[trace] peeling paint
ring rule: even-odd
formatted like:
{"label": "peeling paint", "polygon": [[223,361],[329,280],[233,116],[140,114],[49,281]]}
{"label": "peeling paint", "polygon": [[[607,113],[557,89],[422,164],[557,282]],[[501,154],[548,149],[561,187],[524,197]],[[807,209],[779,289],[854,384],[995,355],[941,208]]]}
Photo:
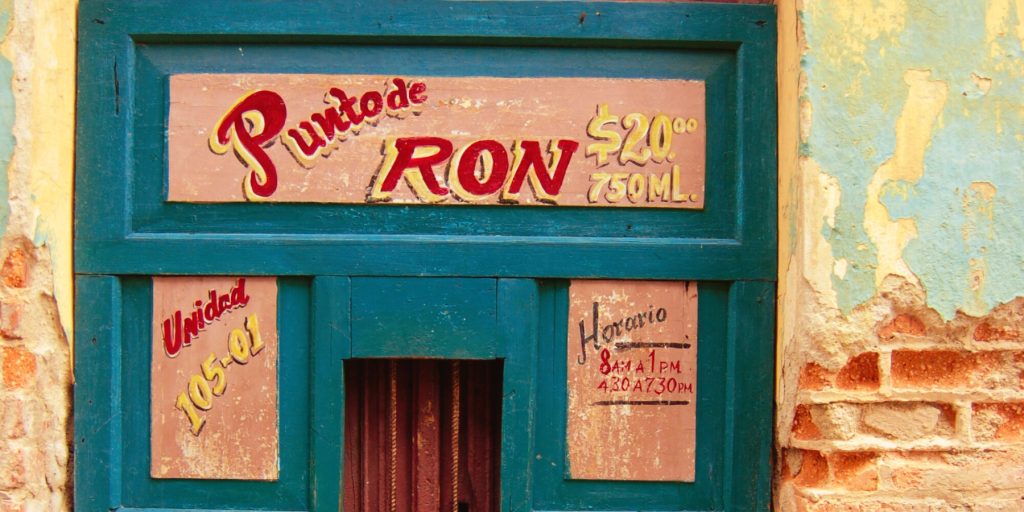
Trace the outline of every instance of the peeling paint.
{"label": "peeling paint", "polygon": [[12,85],[13,75],[13,67],[9,58],[10,50],[7,43],[12,11],[11,0],[0,0],[0,44],[2,48],[0,59],[0,172],[0,216],[0,233],[5,233],[10,211],[8,200],[8,176],[7,169],[11,162],[15,142],[13,134],[15,107]]}
{"label": "peeling paint", "polygon": [[[928,303],[948,319],[958,310],[979,316],[995,305],[1013,299],[1024,286],[1024,244],[1015,237],[1024,230],[1024,205],[1012,199],[1024,195],[1024,94],[1024,0],[918,2],[829,0],[808,3],[802,14],[808,47],[801,66],[808,84],[803,99],[815,109],[802,151],[837,183],[842,197],[833,222],[819,224],[832,250],[830,266],[842,271],[832,273],[837,306],[846,314],[875,294],[880,282],[890,273],[921,284],[927,291]],[[975,215],[961,207],[965,195],[978,196],[971,183],[984,181],[993,189],[986,235],[977,234]]]}
{"label": "peeling paint", "polygon": [[[53,267],[53,293],[57,303],[60,324],[69,343],[73,348],[72,207],[74,140],[77,1],[55,0],[36,0],[32,4],[31,29],[33,34],[32,55],[32,66],[28,76],[28,92],[31,96],[29,129],[31,134],[29,187],[34,216],[30,233],[36,245],[48,247]],[[54,113],[58,113],[66,121],[54,122]]]}
{"label": "peeling paint", "polygon": [[[896,143],[894,155],[877,169],[867,187],[867,199],[864,208],[864,229],[877,251],[877,264],[875,268],[875,284],[876,288],[889,274],[900,276],[915,284],[917,280],[903,259],[902,253],[908,242],[918,236],[916,221],[912,218],[893,218],[881,201],[881,196],[887,192],[900,191],[905,198],[909,190],[924,174],[924,155],[931,138],[933,126],[946,100],[948,89],[945,83],[930,80],[930,71],[911,70],[904,73],[904,79],[909,87],[908,98],[896,123],[895,137]],[[894,184],[899,184],[901,188],[890,187]]]}
{"label": "peeling paint", "polygon": [[[0,289],[0,335],[5,355],[17,354],[16,365],[4,364],[5,385],[0,387],[0,415],[19,427],[4,438],[0,460],[14,462],[3,466],[4,491],[0,493],[0,510],[71,510],[68,463],[70,459],[71,372],[69,344],[71,319],[71,201],[74,116],[75,2],[58,0],[0,0],[0,45],[0,166],[0,226],[3,238],[3,277]],[[5,422],[6,434],[12,431]]]}

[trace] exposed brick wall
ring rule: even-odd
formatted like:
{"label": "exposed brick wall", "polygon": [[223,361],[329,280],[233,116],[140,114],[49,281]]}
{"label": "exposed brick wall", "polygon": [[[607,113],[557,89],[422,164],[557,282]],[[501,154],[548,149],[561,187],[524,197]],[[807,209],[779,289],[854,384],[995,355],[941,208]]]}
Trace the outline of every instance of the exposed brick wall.
{"label": "exposed brick wall", "polygon": [[[1000,306],[981,319],[961,314],[946,322],[924,305],[924,294],[918,287],[890,279],[876,298],[857,308],[849,317],[832,319],[805,332],[818,348],[801,362],[797,383],[796,400],[788,417],[783,406],[779,437],[780,455],[777,497],[781,510],[807,512],[984,510],[989,511],[1024,511],[1024,297]],[[873,326],[868,333],[859,328],[863,325]]]}
{"label": "exposed brick wall", "polygon": [[3,240],[4,262],[0,269],[0,512],[65,510],[69,508],[69,463],[70,381],[67,346],[56,316],[56,308],[50,287],[52,281],[45,249],[36,247],[27,240],[10,234]]}

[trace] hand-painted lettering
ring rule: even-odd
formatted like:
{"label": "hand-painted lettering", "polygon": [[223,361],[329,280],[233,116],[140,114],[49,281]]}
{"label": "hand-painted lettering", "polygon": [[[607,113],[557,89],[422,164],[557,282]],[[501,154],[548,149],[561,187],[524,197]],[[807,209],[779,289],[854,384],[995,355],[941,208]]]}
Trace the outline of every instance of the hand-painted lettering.
{"label": "hand-painted lettering", "polygon": [[403,78],[393,78],[385,83],[383,91],[369,90],[358,96],[350,96],[340,88],[331,88],[323,99],[329,106],[321,112],[316,112],[281,134],[287,118],[287,108],[283,99],[277,92],[266,90],[254,91],[243,96],[225,113],[214,127],[209,139],[210,148],[217,154],[226,154],[230,149],[251,170],[243,184],[245,196],[248,200],[261,200],[269,197],[276,191],[278,182],[277,167],[266,150],[280,134],[282,142],[301,165],[311,169],[320,157],[327,157],[339,142],[344,140],[351,134],[357,134],[364,125],[375,125],[383,112],[392,117],[401,118],[410,113],[419,113],[426,100],[426,84],[414,81],[410,86]]}
{"label": "hand-painted lettering", "polygon": [[634,330],[639,330],[650,325],[665,322],[668,317],[667,310],[663,307],[649,306],[646,311],[642,310],[629,316],[616,320],[611,323],[602,326],[600,322],[600,303],[595,301],[592,303],[591,326],[591,333],[587,335],[587,321],[582,319],[579,322],[580,348],[580,354],[577,358],[577,363],[581,365],[585,364],[587,360],[587,344],[592,343],[594,350],[601,350],[603,345],[612,343]]}
{"label": "hand-painted lettering", "polygon": [[[690,80],[639,80],[564,78],[504,78],[477,76],[415,78],[386,75],[239,75],[231,81],[216,75],[177,75],[172,78],[172,105],[169,130],[168,200],[191,202],[260,201],[362,204],[387,203],[590,206],[692,209],[704,208],[707,139],[704,83]],[[205,109],[188,101],[198,94],[213,94],[218,102],[226,92],[238,100],[226,111]],[[233,185],[238,176],[229,172],[200,173],[237,165],[226,154],[236,156],[245,170],[240,195]],[[213,153],[195,150],[196,143],[207,139]]]}
{"label": "hand-painted lettering", "polygon": [[[513,163],[509,165],[508,150],[497,141],[489,139],[474,141],[454,153],[452,141],[441,137],[387,138],[384,143],[384,158],[368,195],[368,201],[389,201],[399,182],[403,176],[418,199],[430,203],[441,202],[451,197],[450,188],[457,200],[476,201],[489,197],[500,190],[503,202],[518,202],[523,183],[529,182],[536,198],[541,202],[557,203],[568,165],[579,145],[576,141],[565,139],[550,140],[548,153],[551,163],[545,163],[539,140],[519,140],[512,144]],[[450,159],[447,187],[440,183],[434,169]],[[480,159],[484,160],[482,177],[477,178],[476,169]]]}
{"label": "hand-painted lettering", "polygon": [[180,309],[162,321],[163,346],[168,357],[175,357],[183,347],[190,346],[192,342],[206,326],[216,321],[226,312],[243,307],[249,302],[249,297],[245,291],[245,278],[239,278],[235,286],[226,293],[219,295],[216,289],[209,290],[207,301],[197,300],[186,317]]}
{"label": "hand-painted lettering", "polygon": [[209,138],[209,146],[216,154],[225,154],[232,148],[236,156],[244,162],[250,171],[243,183],[244,192],[247,199],[252,200],[269,197],[277,188],[277,171],[274,163],[265,150],[273,141],[284,125],[287,114],[286,106],[281,96],[272,91],[260,90],[248,94],[239,100],[220,120],[215,126]]}
{"label": "hand-painted lettering", "polygon": [[205,417],[200,415],[199,411],[209,411],[214,406],[214,398],[224,394],[228,385],[225,369],[234,363],[245,366],[250,359],[261,351],[264,345],[259,328],[258,316],[254,314],[244,318],[244,329],[236,328],[231,331],[228,340],[228,355],[218,359],[215,353],[211,353],[201,364],[200,373],[192,375],[189,379],[186,391],[179,394],[175,402],[175,407],[184,413],[189,424],[190,431],[194,436],[199,436],[206,422]]}

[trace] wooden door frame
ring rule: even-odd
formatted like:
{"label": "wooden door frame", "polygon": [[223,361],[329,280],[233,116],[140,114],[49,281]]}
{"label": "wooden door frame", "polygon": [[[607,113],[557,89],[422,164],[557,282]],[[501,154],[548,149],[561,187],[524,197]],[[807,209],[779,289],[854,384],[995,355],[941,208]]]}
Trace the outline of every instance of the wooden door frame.
{"label": "wooden door frame", "polygon": [[[339,361],[345,357],[345,310],[329,306],[344,298],[350,276],[484,277],[510,280],[507,300],[540,309],[536,324],[508,325],[508,331],[549,344],[558,342],[559,284],[575,278],[694,280],[715,283],[708,287],[724,319],[716,338],[721,344],[721,392],[707,395],[719,433],[698,432],[698,445],[721,455],[712,474],[698,474],[706,494],[693,498],[713,509],[767,509],[770,502],[774,369],[774,291],[777,278],[775,16],[772,6],[644,3],[383,1],[355,0],[342,8],[331,0],[183,2],[171,0],[84,0],[80,1],[75,218],[76,349],[75,424],[75,501],[77,510],[164,510],[176,504],[253,503],[259,493],[272,492],[280,509],[335,510],[340,460],[317,455],[308,467],[275,484],[244,482],[163,482],[152,486],[134,461],[149,456],[139,439],[139,382],[130,380],[141,363],[131,344],[147,337],[149,327],[138,321],[150,275],[281,275],[283,307],[297,316],[311,310],[311,324],[293,327],[293,336],[307,339],[308,378],[292,380],[280,393],[303,394],[306,405],[287,412],[302,417],[282,426],[281,436],[311,436],[306,449],[282,450],[282,464],[301,464],[310,454],[341,454],[337,399],[324,395],[324,386],[340,382]],[[539,74],[541,65],[566,74],[565,55],[586,55],[591,73],[630,76],[645,72],[641,62],[628,70],[634,54],[668,65],[673,74],[690,65],[709,76],[709,117],[719,124],[709,135],[709,158],[717,158],[715,199],[706,210],[669,218],[643,212],[499,208],[486,211],[490,226],[469,227],[464,220],[478,210],[300,205],[181,205],[163,201],[167,75],[182,69],[253,71],[270,61],[278,72],[307,72],[333,55],[361,49],[377,56],[389,51],[475,55],[482,67],[499,55],[519,57],[524,77]],[[535,508],[535,435],[525,429],[507,432],[509,478],[503,461],[503,492],[510,511]],[[553,367],[536,357],[506,377],[506,384],[531,389],[503,406],[518,425],[540,414],[559,414],[557,401],[538,411],[523,397],[536,395],[537,374]],[[561,509],[622,508],[613,492],[576,484],[568,491],[554,491]],[[219,59],[243,47],[264,61],[238,59],[228,67]],[[657,507],[673,502],[673,492],[654,485]],[[306,44],[308,61],[284,57],[299,44]],[[226,230],[217,230],[216,219],[243,219]],[[425,223],[434,213],[448,231]],[[561,222],[549,229],[537,221],[547,218]],[[140,487],[150,489],[147,500],[137,501]],[[535,294],[536,280],[553,279]],[[375,226],[360,224],[364,212]]]}

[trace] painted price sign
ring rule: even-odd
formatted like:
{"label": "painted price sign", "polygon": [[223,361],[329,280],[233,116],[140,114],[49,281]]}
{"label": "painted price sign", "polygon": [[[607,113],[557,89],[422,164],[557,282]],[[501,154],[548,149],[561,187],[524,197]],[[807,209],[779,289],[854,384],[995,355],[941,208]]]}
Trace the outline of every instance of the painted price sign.
{"label": "painted price sign", "polygon": [[182,202],[276,201],[281,202],[479,204],[682,208],[697,209],[704,207],[706,145],[705,82],[679,80],[577,78],[422,77],[362,75],[181,74],[170,78],[168,200]]}
{"label": "painted price sign", "polygon": [[154,277],[153,282],[153,328],[151,382],[151,476],[155,478],[178,478],[276,480],[278,476],[278,400],[277,371],[278,352],[276,279],[264,277]]}
{"label": "painted price sign", "polygon": [[694,481],[695,466],[697,327],[697,284],[692,282],[619,281],[575,280],[571,282],[567,354],[568,426],[567,437],[569,472],[572,479],[656,481]]}

